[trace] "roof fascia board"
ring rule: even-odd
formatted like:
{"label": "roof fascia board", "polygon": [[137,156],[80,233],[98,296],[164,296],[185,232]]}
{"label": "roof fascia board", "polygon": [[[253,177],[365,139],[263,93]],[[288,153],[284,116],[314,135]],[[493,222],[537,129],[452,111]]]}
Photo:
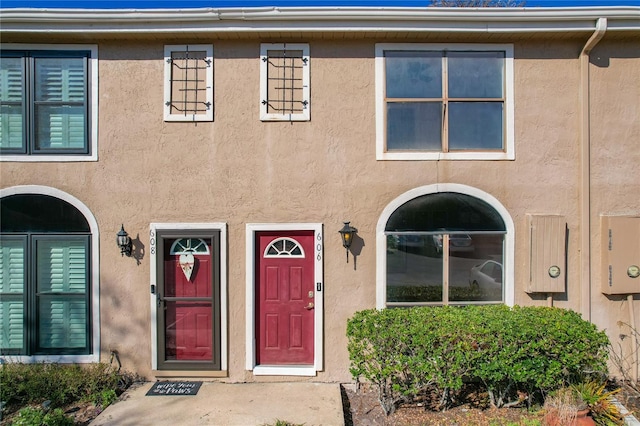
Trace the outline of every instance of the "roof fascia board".
{"label": "roof fascia board", "polygon": [[363,8],[343,7],[270,8],[250,8],[150,9],[144,10],[122,9],[115,10],[63,9],[1,9],[2,25],[0,32],[31,32],[88,33],[191,32],[208,33],[223,32],[249,33],[265,31],[291,32],[400,31],[486,32],[491,33],[558,32],[593,31],[598,18],[607,18],[612,31],[640,30],[640,7],[536,8]]}

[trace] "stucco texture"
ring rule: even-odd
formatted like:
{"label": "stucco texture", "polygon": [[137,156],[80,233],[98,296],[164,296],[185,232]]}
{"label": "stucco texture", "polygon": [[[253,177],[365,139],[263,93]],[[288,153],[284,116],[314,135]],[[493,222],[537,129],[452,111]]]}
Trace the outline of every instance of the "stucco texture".
{"label": "stucco texture", "polygon": [[[259,40],[214,40],[214,122],[163,122],[164,46],[173,42],[160,40],[99,42],[99,134],[97,162],[55,163],[2,163],[0,174],[3,188],[26,184],[51,186],[77,197],[95,214],[100,230],[100,298],[102,359],[108,360],[110,350],[117,350],[124,367],[151,378],[151,335],[149,241],[149,223],[226,223],[228,228],[228,312],[228,381],[274,380],[255,377],[245,370],[245,309],[246,269],[245,224],[250,223],[322,223],[324,227],[324,369],[317,377],[300,380],[350,381],[345,322],[355,311],[376,307],[376,224],[385,206],[409,189],[437,183],[465,184],[492,195],[507,209],[515,225],[514,290],[516,305],[547,305],[547,295],[525,293],[529,251],[526,213],[565,215],[568,227],[567,292],[555,296],[553,305],[578,311],[585,284],[580,282],[580,65],[578,57],[585,40],[535,40],[515,42],[515,161],[376,161],[374,48],[376,40],[310,40],[311,72],[311,120],[307,122],[261,122],[259,118]],[[594,51],[591,66],[591,166],[592,320],[617,340],[616,321],[628,321],[625,300],[604,297],[599,291],[599,214],[639,214],[640,110],[640,51],[637,41],[624,42],[605,40]],[[356,227],[363,246],[357,257],[346,262],[338,231],[347,219]],[[122,223],[132,236],[138,259],[121,257],[114,238]]]}

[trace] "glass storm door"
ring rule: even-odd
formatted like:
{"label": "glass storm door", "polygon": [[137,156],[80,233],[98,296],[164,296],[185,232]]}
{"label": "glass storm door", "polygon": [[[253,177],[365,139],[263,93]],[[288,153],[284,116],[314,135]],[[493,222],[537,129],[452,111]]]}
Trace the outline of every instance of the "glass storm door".
{"label": "glass storm door", "polygon": [[257,232],[256,275],[256,361],[258,365],[311,365],[314,361],[314,311],[315,307],[314,268],[314,233],[310,231],[297,231],[293,232]]}
{"label": "glass storm door", "polygon": [[219,269],[217,248],[219,245],[216,237],[202,237],[164,238],[161,246],[163,250],[162,261],[162,283],[158,295],[159,367],[163,369],[215,369],[219,364],[219,296],[218,273]]}

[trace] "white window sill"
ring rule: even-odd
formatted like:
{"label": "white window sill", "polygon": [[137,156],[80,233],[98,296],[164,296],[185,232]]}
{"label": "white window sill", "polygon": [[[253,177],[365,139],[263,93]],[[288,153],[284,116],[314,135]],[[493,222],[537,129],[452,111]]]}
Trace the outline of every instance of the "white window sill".
{"label": "white window sill", "polygon": [[99,354],[94,354],[92,355],[41,355],[35,356],[13,355],[6,355],[0,356],[0,364],[7,363],[23,363],[27,364],[34,363],[57,363],[68,364],[75,363],[79,364],[88,363],[95,363],[99,362]]}
{"label": "white window sill", "polygon": [[440,152],[378,152],[376,160],[392,160],[405,161],[428,160],[436,161],[441,160],[515,160],[515,155],[511,152],[450,152],[446,153]]}
{"label": "white window sill", "polygon": [[0,162],[93,162],[98,161],[97,155],[0,155]]}

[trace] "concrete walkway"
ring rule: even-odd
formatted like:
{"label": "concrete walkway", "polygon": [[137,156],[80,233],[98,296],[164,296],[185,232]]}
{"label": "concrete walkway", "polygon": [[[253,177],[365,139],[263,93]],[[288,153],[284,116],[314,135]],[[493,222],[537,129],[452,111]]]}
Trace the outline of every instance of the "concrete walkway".
{"label": "concrete walkway", "polygon": [[344,426],[344,421],[340,388],[340,384],[322,383],[251,383],[233,384],[214,382],[203,382],[197,394],[192,396],[145,396],[154,383],[147,383],[136,385],[125,392],[117,402],[110,406],[91,423],[92,426],[163,425],[200,425],[251,426],[274,425],[277,420],[308,426],[318,425],[333,426]]}

